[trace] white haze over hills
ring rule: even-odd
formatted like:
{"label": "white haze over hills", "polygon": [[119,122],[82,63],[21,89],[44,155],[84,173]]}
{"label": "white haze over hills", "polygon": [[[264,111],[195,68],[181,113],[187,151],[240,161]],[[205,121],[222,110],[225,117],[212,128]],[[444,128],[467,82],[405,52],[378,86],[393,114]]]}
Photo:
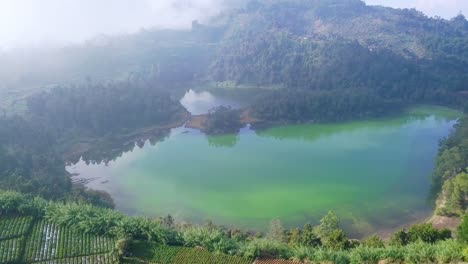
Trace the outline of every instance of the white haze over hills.
{"label": "white haze over hills", "polygon": [[453,18],[461,12],[466,15],[468,14],[468,0],[365,0],[366,3],[370,5],[379,5],[388,6],[396,8],[415,8],[421,11],[427,15],[432,17],[437,16],[447,19]]}
{"label": "white haze over hills", "polygon": [[[101,34],[111,35],[136,32],[143,28],[189,28],[193,20],[200,20],[216,14],[228,6],[239,4],[240,0],[0,0],[0,49],[49,45],[62,45],[80,42]],[[431,16],[437,15],[446,18],[454,17],[461,11],[468,14],[468,0],[365,0],[369,4],[376,4],[401,8],[416,8]]]}

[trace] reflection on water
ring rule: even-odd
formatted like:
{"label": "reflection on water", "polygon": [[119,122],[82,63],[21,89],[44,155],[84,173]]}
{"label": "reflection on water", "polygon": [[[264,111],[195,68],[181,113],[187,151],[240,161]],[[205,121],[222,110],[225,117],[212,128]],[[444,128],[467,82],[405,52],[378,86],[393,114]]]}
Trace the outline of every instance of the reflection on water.
{"label": "reflection on water", "polygon": [[193,90],[189,90],[180,101],[183,106],[193,115],[199,115],[208,113],[212,109],[219,106],[229,106],[235,109],[241,108],[243,105],[239,102],[233,99],[227,97],[221,96],[217,96],[207,91],[197,92]]}
{"label": "reflection on water", "polygon": [[328,210],[333,209],[342,217],[345,227],[350,234],[358,235],[374,233],[377,227],[393,227],[430,213],[430,207],[426,202],[430,186],[429,176],[438,146],[438,141],[449,133],[455,121],[449,118],[431,116],[417,117],[406,115],[400,118],[339,124],[288,126],[256,132],[248,128],[242,129],[239,135],[209,137],[196,130],[183,128],[174,129],[164,141],[125,153],[107,164],[88,165],[83,161],[66,169],[73,173],[80,173],[82,178],[94,179],[88,186],[96,189],[108,191],[115,200],[118,209],[128,213],[155,216],[171,214],[180,219],[202,222],[209,218],[221,224],[252,228],[266,227],[271,219],[279,216],[288,226],[296,226],[315,221]]}

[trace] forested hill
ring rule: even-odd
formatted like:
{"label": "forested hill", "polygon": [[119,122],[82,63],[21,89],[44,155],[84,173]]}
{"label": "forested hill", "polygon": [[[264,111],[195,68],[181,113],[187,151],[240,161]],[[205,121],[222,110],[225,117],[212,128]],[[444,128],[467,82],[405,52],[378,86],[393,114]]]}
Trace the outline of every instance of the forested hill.
{"label": "forested hill", "polygon": [[[307,93],[314,89],[315,95],[306,95],[314,98],[325,91],[332,97],[338,96],[343,90],[356,91],[378,99],[414,103],[431,103],[461,107],[468,101],[468,22],[462,14],[450,20],[428,17],[414,9],[396,9],[379,6],[369,6],[360,0],[248,0],[242,8],[230,9],[202,24],[194,20],[191,30],[145,30],[133,35],[94,38],[85,44],[28,54],[0,54],[3,63],[0,67],[0,109],[18,108],[22,101],[25,110],[24,96],[15,96],[11,89],[80,82],[91,80],[95,82],[119,79],[150,79],[166,89],[198,87],[236,87],[286,88],[281,91],[286,95],[292,89]],[[275,103],[261,101],[276,108]],[[256,113],[270,110],[257,109]],[[36,92],[27,90],[28,94]]]}
{"label": "forested hill", "polygon": [[430,18],[415,10],[386,8],[379,6],[367,6],[361,0],[312,0],[308,1],[292,0],[252,0],[245,8],[234,11],[228,16],[222,15],[214,22],[226,28],[225,34],[212,64],[212,76],[215,81],[258,86],[267,86],[276,85],[280,87],[318,89],[369,88],[386,97],[413,98],[437,97],[435,91],[442,93],[468,89],[464,85],[468,79],[468,21],[461,15],[449,20]]}

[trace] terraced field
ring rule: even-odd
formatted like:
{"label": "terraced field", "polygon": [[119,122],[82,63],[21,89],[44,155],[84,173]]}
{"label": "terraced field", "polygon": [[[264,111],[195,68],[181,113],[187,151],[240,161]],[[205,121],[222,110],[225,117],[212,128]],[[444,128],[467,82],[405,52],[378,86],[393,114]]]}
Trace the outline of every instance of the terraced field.
{"label": "terraced field", "polygon": [[43,220],[36,221],[31,217],[11,217],[0,219],[0,264],[30,264],[34,263],[55,264],[88,264],[104,264],[117,263],[117,259],[113,256],[112,251],[115,245],[115,240],[111,238],[87,234],[79,233],[70,228],[60,227]]}
{"label": "terraced field", "polygon": [[150,264],[148,263],[167,264],[252,264],[253,260],[245,258],[221,254],[213,254],[204,249],[198,248],[192,248],[169,246],[158,246],[143,242],[139,242],[130,244],[130,250],[134,255],[133,257],[126,260],[125,263],[129,264],[134,263],[143,263]]}

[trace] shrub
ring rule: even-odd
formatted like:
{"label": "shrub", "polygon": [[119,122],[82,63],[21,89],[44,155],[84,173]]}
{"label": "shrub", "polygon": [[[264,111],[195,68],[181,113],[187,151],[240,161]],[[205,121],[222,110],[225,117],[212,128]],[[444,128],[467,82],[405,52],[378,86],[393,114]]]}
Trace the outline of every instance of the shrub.
{"label": "shrub", "polygon": [[313,248],[305,246],[297,246],[292,249],[292,256],[294,260],[298,261],[303,262],[306,260],[310,260],[314,259],[314,255],[316,250]]}
{"label": "shrub", "polygon": [[182,238],[184,242],[185,246],[192,247],[202,247],[210,251],[221,253],[233,253],[236,248],[236,243],[232,239],[227,237],[225,233],[220,230],[216,228],[212,228],[201,226],[192,226],[185,228],[182,233]]}
{"label": "shrub", "polygon": [[289,259],[293,254],[290,249],[286,244],[276,241],[263,238],[255,239],[251,241],[246,243],[240,250],[242,255],[248,258],[258,258],[256,257],[265,258],[276,258]]}
{"label": "shrub", "polygon": [[362,264],[371,264],[378,263],[381,258],[382,260],[382,256],[383,250],[379,248],[373,248],[365,246],[359,246],[350,252],[351,263]]}
{"label": "shrub", "polygon": [[343,250],[349,248],[349,242],[343,230],[334,230],[330,235],[326,241],[327,242],[323,245],[326,247],[335,250]]}
{"label": "shrub", "polygon": [[461,223],[458,227],[457,230],[457,238],[460,242],[467,243],[468,243],[468,214],[465,214]]}
{"label": "shrub", "polygon": [[334,258],[333,252],[327,249],[323,248],[318,248],[316,251],[312,260],[319,263],[324,262],[328,262],[333,260]]}
{"label": "shrub", "polygon": [[422,263],[434,263],[435,259],[435,249],[434,245],[420,241],[413,243],[406,246],[405,255],[405,262],[409,263],[413,263],[417,264]]}
{"label": "shrub", "polygon": [[384,259],[391,263],[400,263],[404,261],[405,259],[405,249],[404,247],[396,246],[388,246],[383,250],[382,254],[381,259]]}
{"label": "shrub", "polygon": [[429,223],[421,223],[423,224],[419,224],[411,226],[408,231],[408,239],[410,243],[413,242],[420,240],[427,243],[434,243],[441,240],[445,240],[451,238],[451,233],[448,229],[440,230],[440,231],[436,229]]}
{"label": "shrub", "polygon": [[462,252],[462,254],[464,261],[468,261],[468,246],[465,246]]}
{"label": "shrub", "polygon": [[141,217],[125,217],[118,225],[119,231],[123,237],[128,237],[135,240],[144,240],[151,241],[163,244],[167,243],[168,237],[168,231],[163,227],[161,223],[156,221]]}
{"label": "shrub", "polygon": [[462,261],[463,257],[463,247],[461,244],[454,240],[445,240],[447,241],[442,241],[437,243],[436,246],[436,258],[439,263],[457,263]]}
{"label": "shrub", "polygon": [[349,253],[345,251],[334,251],[332,255],[332,263],[337,264],[350,264],[351,262],[351,260],[349,256]]}
{"label": "shrub", "polygon": [[364,239],[363,245],[367,247],[374,248],[383,248],[385,247],[384,242],[380,237],[376,235],[373,235],[371,236],[365,240]]}
{"label": "shrub", "polygon": [[51,203],[47,208],[45,214],[45,219],[62,226],[72,227],[82,232],[100,235],[109,235],[115,237],[119,236],[123,237],[124,233],[121,228],[124,220],[124,215],[116,211],[108,209],[100,208],[85,204],[69,203],[65,204],[57,203]]}
{"label": "shrub", "polygon": [[321,246],[321,244],[322,244],[320,239],[315,232],[310,224],[305,224],[301,234],[300,235],[300,244],[305,246],[316,247]]}
{"label": "shrub", "polygon": [[389,244],[393,246],[403,246],[408,244],[409,243],[409,239],[408,234],[404,229],[402,230],[400,230],[393,234],[390,239]]}
{"label": "shrub", "polygon": [[41,216],[44,214],[47,203],[44,199],[35,197],[35,198],[17,192],[11,191],[0,191],[0,215],[9,215],[13,214],[22,215],[26,215]]}

